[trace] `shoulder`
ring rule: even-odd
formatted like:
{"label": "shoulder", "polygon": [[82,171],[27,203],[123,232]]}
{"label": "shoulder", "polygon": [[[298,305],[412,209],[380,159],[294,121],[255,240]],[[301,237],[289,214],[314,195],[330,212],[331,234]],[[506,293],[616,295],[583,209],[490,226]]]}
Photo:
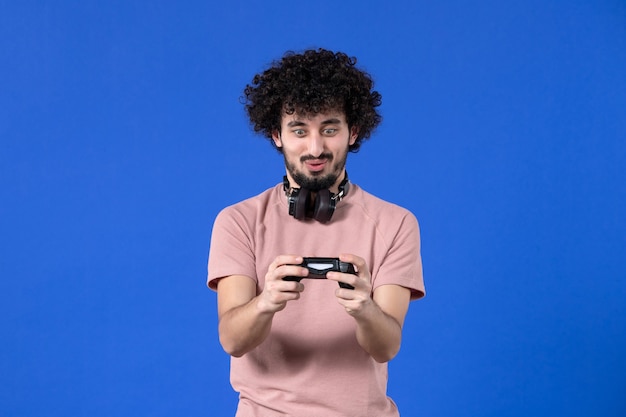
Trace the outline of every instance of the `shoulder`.
{"label": "shoulder", "polygon": [[401,206],[378,197],[353,184],[350,191],[353,193],[349,202],[355,208],[362,210],[363,214],[373,219],[378,223],[382,222],[387,223],[403,223],[407,222],[417,225],[417,220],[414,214],[409,210]]}
{"label": "shoulder", "polygon": [[390,248],[397,244],[408,245],[412,247],[419,247],[420,229],[418,221],[415,215],[409,210],[397,204],[384,200],[357,187],[350,203],[351,207],[349,210],[351,219],[359,219],[360,225],[370,224],[385,243],[386,247]]}
{"label": "shoulder", "polygon": [[256,195],[224,208],[217,215],[216,222],[224,221],[228,219],[241,221],[254,222],[260,216],[270,207],[280,203],[280,199],[282,187],[281,185],[276,185]]}

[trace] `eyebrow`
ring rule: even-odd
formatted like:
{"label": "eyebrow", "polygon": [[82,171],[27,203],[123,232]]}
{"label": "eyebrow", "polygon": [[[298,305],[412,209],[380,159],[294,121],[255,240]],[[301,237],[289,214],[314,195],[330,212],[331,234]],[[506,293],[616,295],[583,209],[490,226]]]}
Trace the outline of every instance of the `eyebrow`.
{"label": "eyebrow", "polygon": [[[294,120],[287,123],[287,127],[294,127],[305,126],[308,124],[304,122],[299,120]],[[331,118],[321,122],[321,125],[338,124],[342,123],[339,119],[335,118]]]}

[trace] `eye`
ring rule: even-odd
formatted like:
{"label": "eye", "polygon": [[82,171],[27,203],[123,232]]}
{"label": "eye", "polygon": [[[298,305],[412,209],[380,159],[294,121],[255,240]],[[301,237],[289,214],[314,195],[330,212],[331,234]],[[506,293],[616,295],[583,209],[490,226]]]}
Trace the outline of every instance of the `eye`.
{"label": "eye", "polygon": [[323,134],[328,136],[332,136],[332,135],[336,134],[338,129],[334,128],[326,128],[323,130]]}
{"label": "eye", "polygon": [[296,129],[292,131],[296,136],[301,137],[305,136],[306,133],[304,129]]}

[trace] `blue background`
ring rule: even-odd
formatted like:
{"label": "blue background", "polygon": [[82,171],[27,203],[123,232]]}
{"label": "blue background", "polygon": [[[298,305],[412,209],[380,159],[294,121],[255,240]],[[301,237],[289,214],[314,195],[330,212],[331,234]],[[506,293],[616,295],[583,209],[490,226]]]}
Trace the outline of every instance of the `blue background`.
{"label": "blue background", "polygon": [[383,123],[372,139],[347,161],[351,179],[369,191],[412,210],[421,222],[427,297],[410,305],[400,355],[391,362],[389,391],[405,416],[626,416],[626,3],[618,0],[514,1],[281,2],[277,1],[2,1],[0,8],[0,360],[0,415],[8,416],[232,416],[237,399],[228,382],[228,358],[217,342],[216,295],[204,286],[212,220],[220,209],[278,183],[284,171],[281,156],[250,130],[239,100],[244,84],[285,51],[324,46],[357,56],[361,67],[371,72],[383,97]]}

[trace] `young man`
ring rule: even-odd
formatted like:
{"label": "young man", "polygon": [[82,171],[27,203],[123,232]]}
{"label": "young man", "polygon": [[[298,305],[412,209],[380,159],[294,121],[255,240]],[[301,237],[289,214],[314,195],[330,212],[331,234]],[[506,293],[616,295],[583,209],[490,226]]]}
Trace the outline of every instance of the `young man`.
{"label": "young man", "polygon": [[[373,196],[348,180],[346,166],[347,152],[355,152],[381,121],[378,111],[381,99],[369,75],[355,66],[356,60],[344,54],[319,49],[305,51],[300,54],[288,53],[264,72],[257,74],[245,90],[247,112],[255,131],[263,134],[283,154],[286,170],[284,181],[260,194],[223,210],[215,220],[208,263],[208,286],[217,291],[220,341],[225,351],[231,355],[231,384],[240,394],[237,416],[373,416],[377,417],[398,416],[397,406],[387,395],[387,363],[399,352],[403,324],[410,300],[424,296],[418,222],[409,211]],[[333,266],[324,279],[313,279],[316,268],[327,269],[329,261]],[[330,260],[312,261],[308,257],[338,258],[343,270]],[[355,272],[345,268],[351,264]]]}

